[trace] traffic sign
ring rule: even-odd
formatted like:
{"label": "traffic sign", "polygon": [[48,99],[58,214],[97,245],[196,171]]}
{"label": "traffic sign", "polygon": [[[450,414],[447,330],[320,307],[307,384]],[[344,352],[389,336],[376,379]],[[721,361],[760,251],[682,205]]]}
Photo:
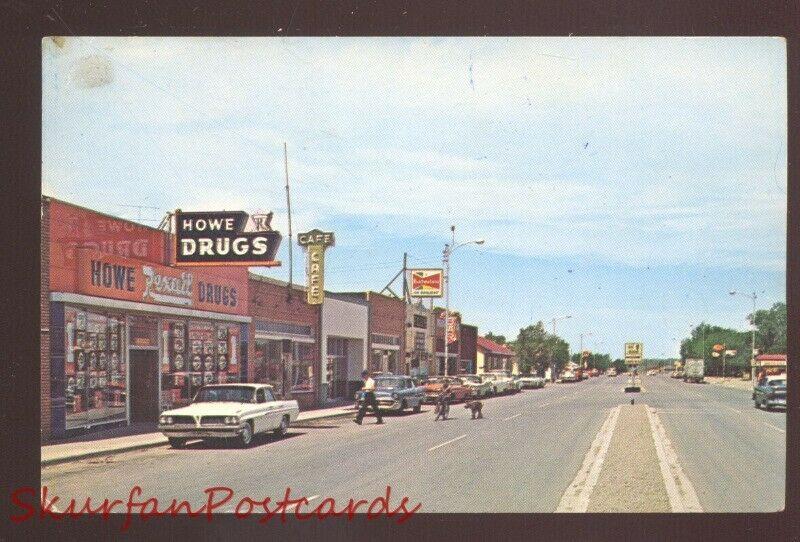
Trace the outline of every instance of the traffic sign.
{"label": "traffic sign", "polygon": [[636,366],[642,363],[643,357],[643,343],[625,343],[625,361],[626,365],[631,366]]}

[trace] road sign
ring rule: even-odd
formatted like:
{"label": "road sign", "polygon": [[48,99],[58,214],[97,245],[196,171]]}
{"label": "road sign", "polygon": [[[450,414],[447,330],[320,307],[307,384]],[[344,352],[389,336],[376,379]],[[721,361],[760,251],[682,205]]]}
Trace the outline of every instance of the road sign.
{"label": "road sign", "polygon": [[631,366],[636,366],[642,363],[643,357],[643,343],[625,343],[625,361],[626,365]]}

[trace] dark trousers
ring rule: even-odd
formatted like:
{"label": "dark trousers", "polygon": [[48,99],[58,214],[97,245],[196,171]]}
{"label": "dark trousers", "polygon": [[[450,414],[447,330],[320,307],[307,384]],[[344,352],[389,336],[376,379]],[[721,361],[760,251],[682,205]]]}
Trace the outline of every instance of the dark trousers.
{"label": "dark trousers", "polygon": [[379,423],[382,423],[382,416],[378,407],[377,401],[374,392],[368,391],[364,393],[364,398],[357,414],[356,419],[359,422],[361,422],[366,414],[367,408],[370,407],[373,411]]}

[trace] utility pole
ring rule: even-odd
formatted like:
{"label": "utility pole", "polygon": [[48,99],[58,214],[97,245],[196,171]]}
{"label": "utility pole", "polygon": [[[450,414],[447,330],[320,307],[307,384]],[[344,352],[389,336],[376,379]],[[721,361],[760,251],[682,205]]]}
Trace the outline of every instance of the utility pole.
{"label": "utility pole", "polygon": [[455,244],[455,239],[454,234],[455,230],[455,226],[451,224],[452,244],[445,244],[443,255],[443,262],[445,266],[445,296],[446,296],[444,340],[444,375],[448,377],[449,371],[449,333],[450,311],[450,254]]}
{"label": "utility pole", "polygon": [[284,142],[284,153],[285,175],[285,187],[287,204],[288,224],[289,252],[289,279],[287,287],[287,297],[289,302],[292,302],[293,265],[293,254],[292,229],[290,195],[288,168],[288,155],[286,142]]}
{"label": "utility pole", "polygon": [[403,298],[405,303],[408,304],[410,303],[410,296],[408,291],[407,276],[407,254],[408,253],[404,252],[403,261]]}

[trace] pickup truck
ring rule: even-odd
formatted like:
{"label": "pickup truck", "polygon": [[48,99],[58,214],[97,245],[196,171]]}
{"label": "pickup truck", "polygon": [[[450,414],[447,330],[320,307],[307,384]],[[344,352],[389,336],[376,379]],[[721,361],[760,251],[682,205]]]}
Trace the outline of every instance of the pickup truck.
{"label": "pickup truck", "polygon": [[687,359],[684,365],[683,381],[686,382],[702,383],[704,380],[704,359]]}

